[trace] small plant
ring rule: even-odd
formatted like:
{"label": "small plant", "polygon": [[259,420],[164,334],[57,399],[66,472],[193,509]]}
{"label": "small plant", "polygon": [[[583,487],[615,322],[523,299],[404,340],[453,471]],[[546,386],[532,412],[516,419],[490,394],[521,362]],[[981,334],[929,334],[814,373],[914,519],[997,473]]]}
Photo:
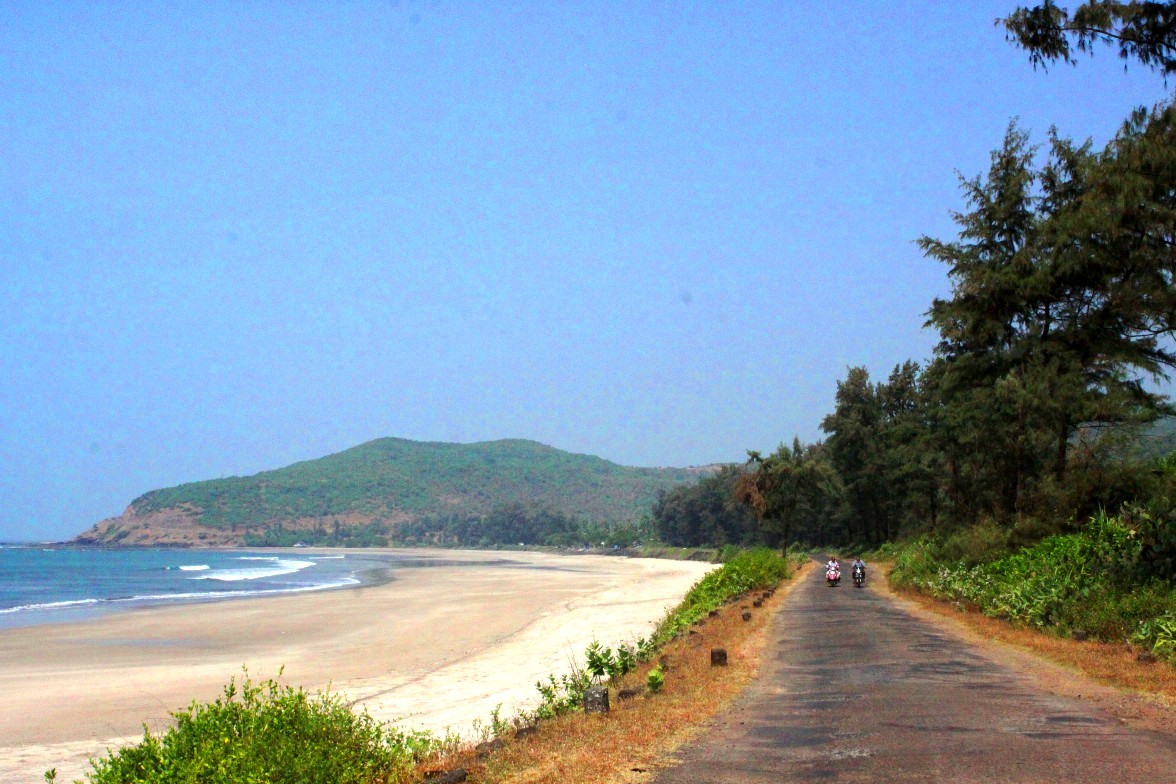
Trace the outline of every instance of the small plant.
{"label": "small plant", "polygon": [[636,669],[638,657],[636,648],[627,644],[619,644],[614,655],[615,670],[612,677],[615,679],[623,676]]}
{"label": "small plant", "polygon": [[556,717],[567,713],[583,705],[585,691],[593,685],[593,676],[587,669],[579,667],[573,658],[569,672],[557,677],[549,674],[547,681],[537,681],[536,686],[542,698],[539,706],[526,717],[529,721]]}
{"label": "small plant", "polygon": [[657,647],[652,637],[651,638],[639,637],[636,641],[636,657],[638,662],[644,662],[649,660],[657,652]]}
{"label": "small plant", "polygon": [[501,717],[502,703],[498,703],[491,712],[490,723],[490,729],[493,737],[500,737],[506,734],[511,728],[511,723]]}
{"label": "small plant", "polygon": [[611,649],[594,640],[588,646],[585,651],[586,665],[587,670],[591,675],[594,683],[600,684],[604,677],[612,678],[617,668],[617,662]]}
{"label": "small plant", "polygon": [[656,666],[647,673],[646,680],[647,687],[650,692],[655,694],[659,692],[664,685],[664,672],[660,666]]}
{"label": "small plant", "polygon": [[1141,623],[1130,639],[1134,643],[1148,647],[1157,657],[1164,658],[1176,663],[1176,613],[1168,612],[1161,616]]}

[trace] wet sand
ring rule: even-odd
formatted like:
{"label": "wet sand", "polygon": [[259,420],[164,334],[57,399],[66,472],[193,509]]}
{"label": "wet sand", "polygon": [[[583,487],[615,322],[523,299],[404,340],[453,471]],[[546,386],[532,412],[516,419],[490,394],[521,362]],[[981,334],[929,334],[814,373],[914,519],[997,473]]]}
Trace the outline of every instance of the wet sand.
{"label": "wet sand", "polygon": [[437,560],[438,566],[395,570],[395,580],[379,586],[268,598],[138,610],[84,622],[0,630],[0,781],[38,782],[47,768],[57,767],[60,781],[80,777],[90,756],[141,737],[143,723],[154,731],[167,726],[169,712],[196,700],[211,700],[244,665],[255,679],[275,676],[284,667],[282,681],[314,690],[330,688],[382,720],[430,730],[468,733],[475,718],[485,720],[499,703],[505,717],[535,703],[535,680],[561,670],[594,639],[610,645],[644,635],[711,565],[687,562],[531,553],[411,551],[412,555]]}

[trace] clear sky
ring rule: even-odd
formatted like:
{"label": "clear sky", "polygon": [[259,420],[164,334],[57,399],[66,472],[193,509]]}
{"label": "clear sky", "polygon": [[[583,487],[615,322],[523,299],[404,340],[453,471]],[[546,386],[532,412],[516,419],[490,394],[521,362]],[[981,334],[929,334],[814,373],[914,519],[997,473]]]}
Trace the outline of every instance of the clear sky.
{"label": "clear sky", "polygon": [[1132,107],[1164,98],[1163,80],[1102,50],[1079,66],[1036,71],[992,24],[1016,2],[548,3],[64,3],[0,2],[0,539],[68,538],[155,487],[275,468],[384,436],[465,442],[517,436],[631,465],[686,465],[738,460],[798,435],[813,440],[847,366],[864,364],[881,377],[902,360],[927,358],[935,336],[921,327],[930,300],[949,291],[943,267],[923,258],[913,241],[920,235],[954,236],[949,211],[961,207],[956,172],[980,174],[1013,116],[1041,142],[1052,123],[1065,135],[1106,141]]}

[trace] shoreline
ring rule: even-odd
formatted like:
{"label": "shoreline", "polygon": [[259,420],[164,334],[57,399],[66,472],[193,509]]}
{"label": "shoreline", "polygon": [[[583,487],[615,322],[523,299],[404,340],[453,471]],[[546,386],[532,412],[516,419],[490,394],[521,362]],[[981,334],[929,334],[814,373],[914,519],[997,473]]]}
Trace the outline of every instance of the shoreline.
{"label": "shoreline", "polygon": [[[355,560],[357,568],[349,573],[336,572],[320,578],[321,582],[283,587],[274,585],[271,574],[255,578],[222,580],[191,575],[191,585],[178,592],[161,582],[122,590],[130,592],[101,594],[68,592],[37,601],[0,608],[0,631],[49,625],[82,623],[105,617],[147,609],[189,606],[339,590],[382,584],[394,579],[398,564],[413,561],[390,548],[375,549],[313,548],[184,548],[192,560],[208,554],[256,560],[282,562],[343,560],[345,556]],[[90,553],[103,552],[118,553],[137,552],[178,555],[180,549],[172,547],[113,548],[67,544],[63,546],[9,546],[4,549],[41,550]],[[191,567],[156,564],[151,567],[175,574],[210,574],[206,571],[184,572],[185,569],[207,570],[209,566]],[[299,568],[282,573],[297,576],[303,571]]]}
{"label": "shoreline", "polygon": [[137,740],[144,722],[154,731],[166,726],[169,712],[196,700],[214,700],[231,677],[241,675],[244,664],[255,681],[275,676],[284,668],[282,682],[316,691],[329,688],[382,721],[396,720],[420,730],[468,732],[474,719],[485,720],[499,702],[505,717],[535,701],[534,681],[548,673],[566,671],[569,656],[580,656],[592,638],[611,645],[646,634],[712,565],[698,562],[508,551],[406,550],[366,550],[431,561],[429,568],[400,569],[390,581],[335,590],[173,606],[137,608],[75,623],[28,626],[0,631],[0,690],[7,698],[0,706],[0,780],[39,780],[44,770],[56,766],[63,781],[81,775],[87,758],[114,744]]}
{"label": "shoreline", "polygon": [[589,555],[622,558],[655,558],[671,560],[696,560],[709,563],[708,559],[692,557],[680,559],[670,557],[657,550],[647,555],[640,549],[587,549],[573,550],[536,547],[468,549],[420,547],[252,547],[240,546],[200,547],[169,545],[124,547],[56,542],[52,543],[0,543],[0,549],[43,549],[85,552],[119,552],[138,551],[154,553],[225,554],[244,553],[286,560],[309,559],[319,561],[346,557],[371,561],[345,577],[334,575],[334,582],[286,588],[212,590],[186,594],[153,593],[141,595],[86,597],[65,597],[43,603],[0,607],[0,632],[11,629],[86,622],[102,617],[145,609],[175,607],[352,589],[384,584],[397,578],[397,572],[422,566],[435,567],[445,564],[444,552],[460,554],[448,563],[467,563],[470,553],[507,563],[514,556],[525,553],[569,557]]}

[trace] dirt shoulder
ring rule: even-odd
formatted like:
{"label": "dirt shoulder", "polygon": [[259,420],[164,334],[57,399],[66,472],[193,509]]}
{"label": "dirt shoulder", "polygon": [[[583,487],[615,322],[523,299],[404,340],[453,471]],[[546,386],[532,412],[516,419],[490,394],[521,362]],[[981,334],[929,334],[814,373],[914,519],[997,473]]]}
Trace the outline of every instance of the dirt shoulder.
{"label": "dirt shoulder", "polygon": [[889,584],[889,567],[882,566],[887,579],[878,581],[876,586],[909,612],[961,638],[980,649],[990,658],[1029,677],[1037,687],[1049,693],[1086,701],[1117,718],[1124,725],[1157,732],[1176,739],[1176,669],[1161,662],[1143,663],[1136,660],[1136,652],[1126,645],[1060,638],[1022,627],[913,592],[894,590]]}

